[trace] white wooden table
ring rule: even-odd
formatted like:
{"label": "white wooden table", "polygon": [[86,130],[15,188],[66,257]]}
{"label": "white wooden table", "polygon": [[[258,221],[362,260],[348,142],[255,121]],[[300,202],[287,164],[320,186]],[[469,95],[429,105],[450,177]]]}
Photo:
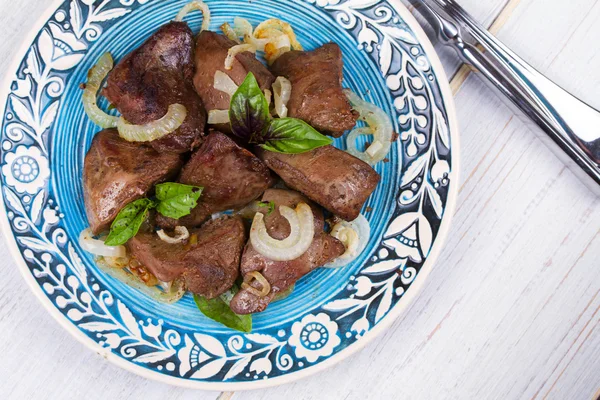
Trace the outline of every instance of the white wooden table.
{"label": "white wooden table", "polygon": [[[464,69],[450,51],[437,47],[453,84],[460,125],[461,161],[459,202],[448,242],[421,293],[394,326],[358,354],[327,371],[294,384],[253,392],[223,393],[191,391],[152,382],[115,367],[76,341],[48,315],[22,279],[2,239],[0,246],[2,277],[0,281],[0,399],[74,398],[103,399],[143,398],[148,399],[390,399],[503,399],[526,398],[588,399],[597,397],[600,386],[600,199],[593,196],[486,86]],[[543,72],[596,107],[600,107],[600,0],[459,0],[465,7],[517,52]],[[6,69],[23,36],[33,25],[46,3],[34,0],[0,1],[0,72]]]}

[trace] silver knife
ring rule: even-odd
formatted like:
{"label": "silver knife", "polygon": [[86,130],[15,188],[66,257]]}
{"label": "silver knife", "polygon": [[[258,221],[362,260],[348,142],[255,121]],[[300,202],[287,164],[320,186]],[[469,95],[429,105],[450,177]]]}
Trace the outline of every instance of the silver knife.
{"label": "silver knife", "polygon": [[454,48],[462,60],[486,77],[489,82],[502,93],[544,132],[540,137],[576,174],[595,193],[600,196],[600,112],[577,98],[557,85],[535,69],[512,51],[477,22],[458,4],[453,0],[409,0],[422,15],[436,28],[439,39],[445,44]]}

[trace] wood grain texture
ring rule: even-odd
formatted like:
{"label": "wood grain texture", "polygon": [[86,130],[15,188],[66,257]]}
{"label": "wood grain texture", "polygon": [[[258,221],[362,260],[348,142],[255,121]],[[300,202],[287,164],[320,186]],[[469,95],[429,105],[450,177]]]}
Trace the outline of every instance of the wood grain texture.
{"label": "wood grain texture", "polygon": [[[0,294],[0,399],[56,398],[110,398],[258,400],[263,399],[441,399],[592,398],[600,386],[600,200],[592,195],[477,77],[471,74],[457,90],[456,103],[460,123],[461,173],[459,201],[449,239],[423,290],[394,325],[366,348],[334,368],[297,383],[261,391],[230,393],[215,393],[185,390],[148,381],[115,367],[77,342],[46,313],[27,287],[11,259],[3,240],[0,245],[0,258],[4,260]],[[595,42],[600,35],[600,1],[521,0],[505,18],[499,37],[539,69],[598,108],[600,83],[600,47]],[[21,1],[17,11],[10,2],[0,1],[0,68],[5,71],[22,35],[29,30],[42,10],[39,1]],[[488,27],[508,3],[504,0],[459,1]],[[460,64],[448,49],[440,52],[447,72],[453,77]]]}

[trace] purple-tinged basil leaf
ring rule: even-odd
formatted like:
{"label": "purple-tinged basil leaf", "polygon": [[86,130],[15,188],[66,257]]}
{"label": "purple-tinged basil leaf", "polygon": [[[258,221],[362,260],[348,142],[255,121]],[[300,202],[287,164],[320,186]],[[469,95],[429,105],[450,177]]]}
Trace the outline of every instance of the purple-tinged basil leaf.
{"label": "purple-tinged basil leaf", "polygon": [[266,98],[253,74],[249,72],[244,81],[235,92],[231,98],[229,112],[230,121],[232,133],[237,137],[248,143],[261,143],[260,136],[270,120],[269,107]]}

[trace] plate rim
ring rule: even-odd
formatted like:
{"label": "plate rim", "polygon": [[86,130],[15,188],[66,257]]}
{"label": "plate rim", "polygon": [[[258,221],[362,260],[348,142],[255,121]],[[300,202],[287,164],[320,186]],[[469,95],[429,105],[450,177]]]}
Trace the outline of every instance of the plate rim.
{"label": "plate rim", "polygon": [[[400,301],[389,311],[387,315],[358,341],[336,354],[317,364],[288,374],[267,379],[248,382],[207,382],[166,375],[143,367],[122,358],[95,342],[75,326],[65,315],[58,311],[31,273],[20,250],[15,237],[12,233],[2,190],[0,190],[0,229],[7,243],[11,255],[28,286],[50,315],[79,342],[113,364],[127,371],[147,379],[184,388],[211,391],[240,391],[262,389],[291,383],[308,377],[331,367],[363,349],[383,332],[389,328],[410,305],[422,288],[446,243],[451,225],[455,214],[460,176],[460,142],[454,97],[445,71],[437,53],[425,32],[414,16],[400,0],[380,0],[393,7],[413,32],[427,55],[437,79],[442,97],[446,106],[452,149],[450,179],[452,183],[449,188],[444,216],[441,221],[439,230],[432,248],[415,279]],[[2,80],[0,90],[0,115],[4,114],[13,79],[12,72],[16,71],[40,31],[55,11],[66,0],[54,0],[42,13],[25,36],[7,69],[7,73]]]}

